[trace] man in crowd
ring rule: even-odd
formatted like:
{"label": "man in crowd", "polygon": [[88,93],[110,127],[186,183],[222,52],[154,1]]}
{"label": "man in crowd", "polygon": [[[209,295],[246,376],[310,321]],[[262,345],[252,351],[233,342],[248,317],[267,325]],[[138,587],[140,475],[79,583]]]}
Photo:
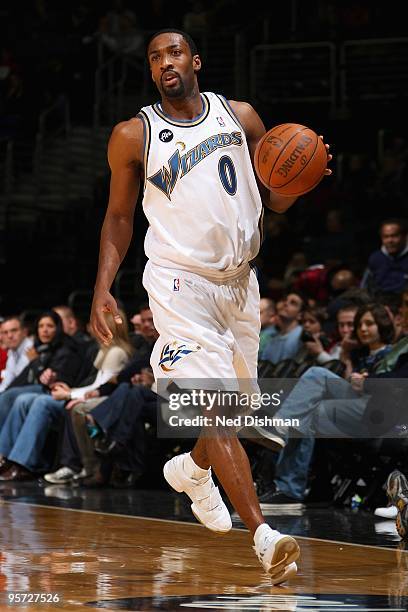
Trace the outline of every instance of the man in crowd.
{"label": "man in crowd", "polygon": [[11,383],[23,370],[28,364],[30,360],[28,351],[33,347],[33,340],[27,334],[27,328],[23,326],[20,319],[16,314],[5,318],[1,324],[1,332],[4,344],[7,350],[7,360],[5,369],[0,373],[0,392],[5,390]]}
{"label": "man in crowd", "polygon": [[279,333],[269,339],[264,349],[260,355],[261,359],[268,360],[275,364],[284,359],[289,359],[294,357],[298,351],[301,345],[301,340],[302,328],[300,322],[305,304],[304,300],[301,294],[293,291],[286,295],[280,304],[277,312],[279,320]]}
{"label": "man in crowd", "polygon": [[407,233],[406,225],[402,220],[396,219],[390,219],[382,222],[380,228],[381,248],[370,255],[368,262],[368,266],[362,279],[361,286],[367,289],[371,294],[382,293],[401,293],[408,280],[408,256]]}

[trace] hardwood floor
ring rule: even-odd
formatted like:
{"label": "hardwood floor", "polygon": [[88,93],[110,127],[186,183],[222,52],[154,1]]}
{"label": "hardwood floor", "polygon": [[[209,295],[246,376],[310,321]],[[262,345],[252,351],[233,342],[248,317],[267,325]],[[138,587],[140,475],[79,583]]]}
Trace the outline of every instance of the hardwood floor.
{"label": "hardwood floor", "polygon": [[199,525],[158,519],[137,517],[3,501],[0,506],[0,527],[1,543],[0,564],[1,610],[8,609],[7,593],[57,593],[61,599],[47,607],[43,604],[31,604],[27,609],[48,609],[75,610],[86,604],[86,609],[143,610],[195,608],[199,609],[310,610],[358,609],[405,610],[408,602],[408,554],[401,545],[387,548],[299,537],[302,554],[298,578],[284,587],[271,587],[253,551],[249,533],[241,529],[234,529],[226,536],[217,536]]}

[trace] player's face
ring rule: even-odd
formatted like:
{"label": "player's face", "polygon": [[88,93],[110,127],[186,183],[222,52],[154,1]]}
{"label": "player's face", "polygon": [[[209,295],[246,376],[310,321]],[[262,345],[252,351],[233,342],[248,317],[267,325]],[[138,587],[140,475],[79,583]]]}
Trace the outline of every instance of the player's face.
{"label": "player's face", "polygon": [[371,312],[367,312],[361,317],[357,331],[357,335],[360,342],[365,346],[374,346],[381,342],[378,327],[373,316]]}
{"label": "player's face", "polygon": [[391,255],[399,253],[405,246],[406,240],[406,235],[402,232],[400,227],[396,224],[387,224],[383,226],[381,233],[381,240],[383,245]]}
{"label": "player's face", "polygon": [[153,80],[162,96],[169,98],[184,98],[194,89],[195,81],[195,73],[201,68],[201,63],[198,55],[192,56],[190,47],[181,35],[176,33],[165,33],[157,36],[151,41],[148,50],[148,58]]}

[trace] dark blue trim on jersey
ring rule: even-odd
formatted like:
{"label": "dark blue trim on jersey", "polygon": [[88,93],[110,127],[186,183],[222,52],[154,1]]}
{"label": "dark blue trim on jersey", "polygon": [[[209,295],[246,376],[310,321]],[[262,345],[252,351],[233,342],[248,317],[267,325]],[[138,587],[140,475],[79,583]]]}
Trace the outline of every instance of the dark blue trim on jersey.
{"label": "dark blue trim on jersey", "polygon": [[150,150],[151,138],[151,128],[149,119],[146,113],[142,109],[137,115],[142,121],[143,125],[144,151],[143,155],[144,175],[144,184],[143,191],[145,191],[147,178],[147,170],[148,158]]}
{"label": "dark blue trim on jersey", "polygon": [[210,104],[209,100],[205,94],[200,94],[203,105],[203,109],[201,113],[192,119],[177,119],[168,115],[163,111],[159,102],[151,106],[153,110],[161,119],[174,126],[183,127],[189,128],[198,125],[204,121],[207,117],[210,111]]}
{"label": "dark blue trim on jersey", "polygon": [[238,126],[243,132],[245,135],[245,131],[243,127],[236,114],[232,108],[229,102],[225,97],[220,94],[215,94],[220,101],[223,105],[228,113],[232,119]]}

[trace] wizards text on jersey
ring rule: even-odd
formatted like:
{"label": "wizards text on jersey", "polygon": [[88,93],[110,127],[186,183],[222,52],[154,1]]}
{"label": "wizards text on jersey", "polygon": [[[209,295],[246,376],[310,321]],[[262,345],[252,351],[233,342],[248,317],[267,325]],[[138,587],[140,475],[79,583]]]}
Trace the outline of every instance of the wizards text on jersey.
{"label": "wizards text on jersey", "polygon": [[171,194],[177,182],[178,178],[182,178],[196,166],[206,157],[218,149],[233,145],[242,146],[243,141],[241,132],[232,132],[231,134],[227,133],[218,134],[211,136],[200,143],[181,156],[178,149],[171,156],[168,161],[168,168],[164,167],[153,175],[147,178],[151,183],[159,189],[171,200]]}

